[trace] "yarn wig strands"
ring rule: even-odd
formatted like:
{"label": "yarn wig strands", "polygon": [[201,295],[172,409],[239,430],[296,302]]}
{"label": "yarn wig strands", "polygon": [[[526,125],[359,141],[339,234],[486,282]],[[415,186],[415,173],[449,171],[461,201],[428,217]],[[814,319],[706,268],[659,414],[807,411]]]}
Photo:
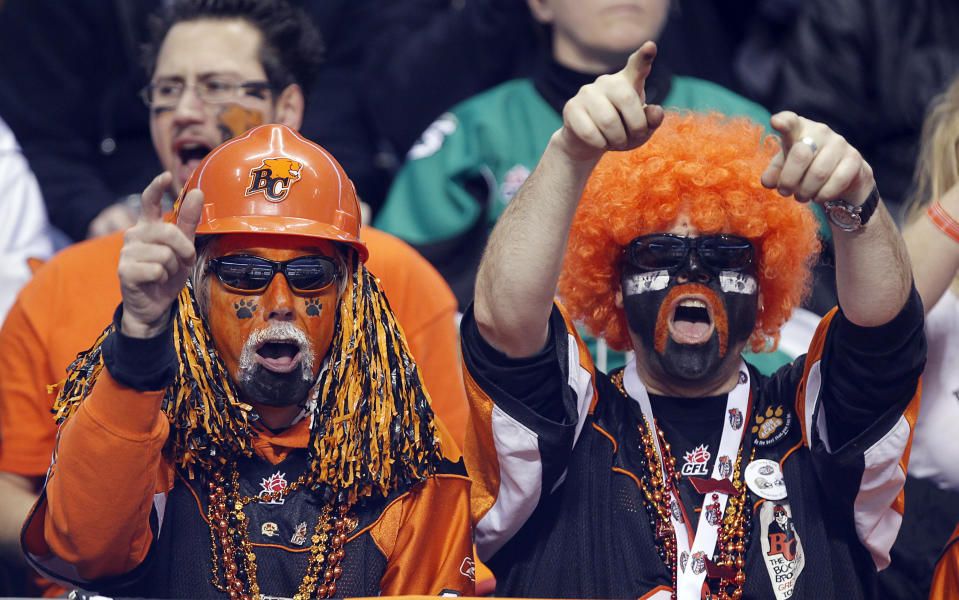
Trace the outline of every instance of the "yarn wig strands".
{"label": "yarn wig strands", "polygon": [[[375,279],[353,251],[349,253],[350,278],[341,298],[327,364],[314,388],[318,400],[313,408],[308,446],[312,487],[324,496],[334,494],[350,504],[365,496],[402,490],[434,473],[441,456],[429,398],[402,331]],[[164,452],[170,462],[193,478],[198,470],[207,473],[216,471],[232,459],[253,454],[253,407],[243,402],[216,350],[207,323],[203,320],[193,287],[188,283],[181,291],[174,316],[173,335],[178,367],[174,379],[165,392],[161,407],[171,426]],[[70,417],[90,393],[103,368],[102,345],[115,328],[111,323],[88,350],[77,355],[60,387],[53,411],[59,424]]]}

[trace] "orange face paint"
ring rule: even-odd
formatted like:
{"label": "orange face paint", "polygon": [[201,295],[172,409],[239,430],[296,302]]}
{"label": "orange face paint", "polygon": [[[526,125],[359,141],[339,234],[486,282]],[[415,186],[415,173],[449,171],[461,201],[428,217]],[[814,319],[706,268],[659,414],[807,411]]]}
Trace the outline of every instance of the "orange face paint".
{"label": "orange face paint", "polygon": [[[293,292],[283,273],[277,273],[264,291],[257,293],[244,293],[227,289],[213,273],[205,277],[203,284],[209,286],[209,302],[208,321],[216,348],[228,371],[247,400],[255,404],[284,405],[301,403],[315,380],[331,342],[336,319],[338,298],[338,282],[312,293]],[[209,256],[250,255],[280,262],[303,256],[320,256],[336,257],[335,246],[329,241],[293,236],[262,234],[226,234],[213,241]]]}
{"label": "orange face paint", "polygon": [[218,125],[221,131],[224,135],[224,140],[236,137],[255,127],[261,125],[265,122],[263,113],[260,111],[246,108],[238,104],[228,104],[223,106],[217,118]]}

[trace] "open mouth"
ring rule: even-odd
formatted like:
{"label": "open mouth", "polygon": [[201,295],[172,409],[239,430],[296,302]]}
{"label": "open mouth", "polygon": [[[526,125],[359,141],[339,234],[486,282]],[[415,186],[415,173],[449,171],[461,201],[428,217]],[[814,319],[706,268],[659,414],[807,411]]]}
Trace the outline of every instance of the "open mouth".
{"label": "open mouth", "polygon": [[188,143],[181,146],[177,152],[182,162],[187,163],[192,160],[202,160],[209,152],[211,148],[208,146],[201,144]]}
{"label": "open mouth", "polygon": [[271,371],[279,373],[288,373],[296,369],[300,362],[301,352],[299,345],[293,342],[284,340],[266,341],[256,349],[256,362]]}
{"label": "open mouth", "polygon": [[670,335],[675,342],[690,345],[703,344],[709,340],[715,328],[711,305],[704,298],[692,296],[683,296],[673,303],[669,325]]}
{"label": "open mouth", "polygon": [[189,167],[191,171],[205,158],[207,154],[211,151],[212,147],[204,143],[195,141],[187,141],[189,142],[178,143],[175,148],[176,153],[182,164]]}
{"label": "open mouth", "polygon": [[200,141],[186,141],[175,144],[174,150],[181,164],[180,168],[179,177],[183,182],[187,181],[192,172],[206,156],[211,151],[212,147]]}

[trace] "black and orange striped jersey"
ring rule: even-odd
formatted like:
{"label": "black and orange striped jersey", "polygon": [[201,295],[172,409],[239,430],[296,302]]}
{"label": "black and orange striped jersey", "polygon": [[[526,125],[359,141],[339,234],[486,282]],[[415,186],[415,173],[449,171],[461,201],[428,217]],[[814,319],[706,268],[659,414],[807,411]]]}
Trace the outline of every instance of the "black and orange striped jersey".
{"label": "black and orange striped jersey", "polygon": [[[606,375],[596,370],[572,323],[557,304],[550,321],[550,339],[540,355],[515,360],[498,353],[481,338],[470,309],[461,324],[467,388],[473,411],[465,452],[467,467],[473,480],[472,497],[478,555],[496,575],[497,595],[557,598],[669,598],[674,576],[657,551],[656,515],[649,513],[640,481],[646,463],[633,393],[626,394]],[[727,414],[733,428],[746,427],[742,440],[742,464],[779,465],[786,494],[782,499],[763,498],[750,488],[746,521],[743,599],[873,598],[878,570],[885,567],[901,521],[905,470],[918,401],[918,380],[925,360],[921,306],[915,293],[900,315],[882,328],[858,328],[836,312],[824,318],[807,354],[768,377],[742,362],[740,381],[748,386],[749,410]],[[676,570],[701,568],[709,562],[676,554]],[[699,517],[687,504],[687,527],[692,538]],[[678,596],[700,598],[700,588]],[[716,579],[706,577],[706,585],[715,590]]]}

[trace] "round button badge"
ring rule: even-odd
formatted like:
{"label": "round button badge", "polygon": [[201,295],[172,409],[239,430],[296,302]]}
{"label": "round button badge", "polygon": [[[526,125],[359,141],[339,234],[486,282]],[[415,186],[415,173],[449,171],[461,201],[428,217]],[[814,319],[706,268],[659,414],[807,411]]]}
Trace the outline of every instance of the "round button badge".
{"label": "round button badge", "polygon": [[751,491],[760,497],[769,500],[781,500],[787,496],[787,491],[782,472],[778,463],[768,459],[757,459],[747,465],[744,472],[744,480]]}

